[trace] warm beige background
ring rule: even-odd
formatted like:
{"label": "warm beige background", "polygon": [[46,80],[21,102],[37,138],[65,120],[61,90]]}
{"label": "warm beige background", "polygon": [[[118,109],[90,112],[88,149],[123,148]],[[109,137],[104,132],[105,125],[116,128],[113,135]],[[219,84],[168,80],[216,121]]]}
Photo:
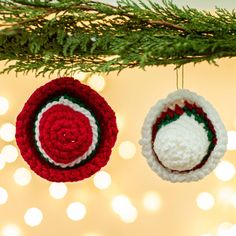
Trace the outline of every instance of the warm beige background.
{"label": "warm beige background", "polygon": [[[2,227],[6,224],[11,223],[18,225],[21,229],[24,236],[83,236],[87,233],[96,233],[100,236],[173,236],[199,236],[203,233],[210,232],[215,235],[219,224],[226,221],[236,224],[236,210],[230,204],[219,199],[219,191],[223,188],[228,187],[235,191],[236,179],[229,182],[220,182],[213,173],[197,183],[181,184],[172,184],[162,180],[151,171],[141,154],[138,142],[140,138],[140,130],[144,119],[150,107],[158,100],[164,97],[175,89],[175,74],[173,65],[167,67],[149,68],[145,71],[137,69],[123,71],[118,77],[115,72],[106,76],[106,87],[101,93],[117,113],[124,118],[124,125],[119,134],[110,162],[104,169],[112,175],[112,185],[106,190],[98,190],[93,184],[92,178],[77,183],[67,184],[69,192],[63,200],[54,200],[48,193],[49,183],[32,173],[33,178],[30,184],[24,187],[16,185],[13,179],[13,173],[19,167],[27,167],[26,163],[19,156],[16,162],[7,165],[0,173],[0,186],[4,187],[9,192],[9,201],[4,205],[0,206],[0,236]],[[236,96],[236,59],[218,60],[219,67],[203,63],[196,66],[190,65],[185,66],[185,88],[195,91],[212,103],[219,113],[228,130],[236,128],[234,124],[236,117],[236,108],[235,104]],[[36,88],[48,82],[50,78],[34,78],[33,74],[15,76],[15,72],[0,76],[0,96],[5,96],[10,101],[10,108],[7,114],[0,117],[0,127],[5,121],[14,123],[17,115],[26,100]],[[133,224],[124,224],[111,209],[111,199],[118,194],[127,194],[138,211],[138,218]],[[66,215],[66,209],[69,203],[75,201],[81,201],[87,206],[87,216],[81,222],[72,222]],[[154,213],[150,213],[145,210],[142,203],[144,194],[149,190],[158,192],[162,199],[162,206],[160,210]],[[39,227],[31,228],[24,223],[23,215],[29,207],[39,207],[45,216]],[[205,212],[198,208],[195,201],[197,194],[203,191],[207,191],[213,194],[216,200],[214,208]],[[137,147],[137,153],[132,160],[125,160],[118,156],[118,145],[125,140],[129,140],[135,143]],[[225,153],[224,159],[236,164],[234,159],[235,151]],[[0,140],[0,150],[5,143]]]}
{"label": "warm beige background", "polygon": [[[32,180],[28,186],[23,187],[16,184],[13,179],[13,174],[18,167],[28,167],[19,155],[16,162],[7,165],[0,173],[0,186],[5,188],[9,194],[8,202],[0,207],[0,236],[2,236],[2,229],[7,224],[15,224],[20,228],[23,236],[134,236],[199,236],[206,232],[216,235],[218,226],[223,222],[230,222],[236,225],[236,209],[231,206],[229,201],[222,199],[219,193],[225,190],[235,192],[236,178],[228,182],[220,182],[213,173],[197,183],[183,184],[173,184],[163,181],[151,171],[141,154],[138,142],[143,121],[150,107],[158,100],[165,97],[169,93],[176,89],[175,84],[175,74],[173,65],[167,67],[149,68],[145,71],[136,69],[123,71],[119,76],[114,72],[106,76],[106,86],[101,94],[105,97],[112,107],[124,120],[124,125],[121,130],[109,164],[103,169],[112,175],[112,185],[106,190],[98,190],[93,184],[92,178],[77,183],[67,184],[68,193],[64,199],[56,200],[51,197],[48,192],[49,183],[32,173]],[[228,130],[236,129],[236,108],[235,104],[236,96],[236,59],[218,60],[218,67],[205,63],[195,66],[191,65],[185,66],[185,88],[195,91],[212,103],[219,113]],[[7,114],[0,117],[0,126],[6,122],[14,123],[17,115],[26,100],[36,88],[48,82],[49,78],[36,78],[31,74],[27,76],[20,74],[17,78],[13,72],[8,75],[0,75],[0,96],[4,96],[10,101],[10,108]],[[128,196],[138,211],[138,218],[133,224],[124,224],[112,210],[111,203],[112,198],[120,193]],[[231,0],[217,1],[210,0],[194,1],[179,0],[174,2],[180,5],[189,5],[195,7],[212,10],[215,5],[231,9],[236,7],[236,2]],[[87,206],[87,215],[83,220],[76,222],[70,221],[66,215],[67,204],[78,200]],[[148,191],[155,191],[160,194],[162,201],[161,209],[154,213],[147,212],[142,203],[144,194]],[[26,210],[31,207],[37,207],[42,210],[44,217],[42,223],[35,228],[31,228],[24,223],[23,217]],[[215,197],[216,203],[213,209],[205,212],[199,209],[196,204],[196,198],[199,193],[207,190]],[[136,143],[137,153],[132,160],[124,160],[118,154],[119,144],[126,139]],[[235,151],[225,153],[224,159],[236,164],[234,159]],[[4,142],[0,140],[0,149],[4,146]],[[3,62],[0,67],[4,67]]]}

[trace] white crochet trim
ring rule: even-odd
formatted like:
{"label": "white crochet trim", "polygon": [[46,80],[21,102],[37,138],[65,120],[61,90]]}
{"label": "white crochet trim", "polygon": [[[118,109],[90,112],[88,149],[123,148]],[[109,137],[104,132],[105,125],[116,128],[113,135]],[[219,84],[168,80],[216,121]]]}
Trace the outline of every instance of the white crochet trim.
{"label": "white crochet trim", "polygon": [[[95,150],[97,142],[98,142],[98,126],[97,126],[95,118],[91,115],[90,111],[89,111],[75,103],[74,103],[67,99],[62,96],[58,101],[54,101],[50,103],[47,104],[41,111],[38,115],[36,120],[35,127],[36,125],[35,134],[35,139],[38,147],[43,156],[48,159],[49,162],[57,166],[59,166],[63,168],[72,167],[77,164],[78,164],[83,160],[84,160]],[[59,105],[57,104],[61,104],[69,107],[75,111],[79,112],[86,116],[89,120],[92,131],[92,143],[89,148],[83,155],[78,157],[73,161],[69,163],[66,164],[57,162],[52,159],[46,152],[42,147],[39,137],[40,133],[39,132],[39,127],[40,121],[43,116],[44,113],[48,110],[55,105]]]}
{"label": "white crochet trim", "polygon": [[[203,97],[199,96],[195,93],[188,90],[182,89],[183,90],[178,90],[168,95],[167,98],[159,101],[151,108],[146,117],[142,129],[142,137],[140,143],[142,146],[142,153],[146,158],[148,163],[152,170],[156,172],[160,177],[166,180],[173,182],[187,182],[200,180],[214,170],[217,165],[224,154],[226,150],[227,142],[227,133],[223,124],[218,114],[211,104],[204,99]],[[164,110],[165,112],[169,106],[174,108],[175,104],[183,104],[184,99],[191,103],[194,103],[199,106],[207,113],[207,117],[211,120],[215,130],[216,131],[217,143],[207,161],[201,168],[185,173],[172,172],[161,165],[157,160],[152,148],[152,127],[155,123],[157,119]]]}

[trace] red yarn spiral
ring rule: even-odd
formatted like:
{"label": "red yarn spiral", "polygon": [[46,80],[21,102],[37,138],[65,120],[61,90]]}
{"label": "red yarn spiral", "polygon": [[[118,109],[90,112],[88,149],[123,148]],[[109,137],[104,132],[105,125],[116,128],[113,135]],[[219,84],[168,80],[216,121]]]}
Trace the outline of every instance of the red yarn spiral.
{"label": "red yarn spiral", "polygon": [[[37,89],[30,97],[24,106],[17,118],[16,125],[16,140],[22,156],[36,174],[50,181],[57,182],[78,181],[89,177],[101,169],[101,167],[105,166],[110,158],[111,152],[116,140],[118,131],[117,127],[115,114],[103,97],[89,87],[70,77],[63,77],[54,80]],[[42,107],[56,97],[65,95],[65,94],[82,102],[93,114],[99,126],[100,132],[100,139],[98,145],[95,150],[92,157],[82,163],[69,168],[64,168],[54,165],[43,158],[35,142],[34,133],[36,117]],[[80,112],[75,111],[67,106],[58,104],[50,108],[44,113],[39,125],[40,139],[43,148],[53,161],[67,164],[74,160],[79,156],[83,155],[91,144],[92,140],[92,132],[88,118]]]}

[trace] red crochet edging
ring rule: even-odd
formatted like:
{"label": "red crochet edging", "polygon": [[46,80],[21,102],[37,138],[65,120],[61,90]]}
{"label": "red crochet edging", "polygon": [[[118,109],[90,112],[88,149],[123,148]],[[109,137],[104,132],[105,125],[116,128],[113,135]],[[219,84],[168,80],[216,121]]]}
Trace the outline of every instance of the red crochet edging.
{"label": "red crochet edging", "polygon": [[[50,181],[57,182],[70,182],[82,180],[89,177],[98,171],[107,164],[117,137],[118,129],[117,129],[115,113],[108,104],[103,97],[86,85],[84,85],[70,77],[63,77],[54,80],[37,89],[30,97],[19,114],[16,121],[16,141],[22,156],[36,174]],[[43,159],[34,144],[34,131],[33,133],[35,117],[40,108],[49,100],[53,98],[67,93],[70,96],[78,99],[89,107],[89,108],[95,115],[100,127],[101,139],[94,155],[89,161],[80,166],[77,166],[73,168],[62,168],[54,166]]]}

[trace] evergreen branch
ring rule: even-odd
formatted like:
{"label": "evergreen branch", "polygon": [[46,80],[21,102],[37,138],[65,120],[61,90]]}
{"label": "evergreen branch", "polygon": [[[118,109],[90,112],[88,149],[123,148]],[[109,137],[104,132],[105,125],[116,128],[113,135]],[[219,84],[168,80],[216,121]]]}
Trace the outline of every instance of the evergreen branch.
{"label": "evergreen branch", "polygon": [[214,62],[219,58],[236,56],[236,12],[216,8],[215,14],[186,7],[180,8],[169,1],[163,1],[163,6],[150,1],[146,4],[140,0],[138,4],[130,0],[120,0],[117,6],[88,0],[63,0],[53,1],[47,0],[43,1],[37,0],[0,0],[0,61],[6,60],[14,63],[4,69],[2,73],[11,71],[22,72],[34,71],[38,74],[52,73],[56,71],[67,73],[77,70],[93,72],[106,72],[128,68],[165,65],[173,64],[177,67],[187,63],[198,63],[202,61]]}
{"label": "evergreen branch", "polygon": [[162,26],[170,27],[171,28],[182,31],[184,31],[186,30],[182,27],[178,25],[173,24],[169,22],[157,20],[150,20],[147,22],[154,25],[156,24]]}

